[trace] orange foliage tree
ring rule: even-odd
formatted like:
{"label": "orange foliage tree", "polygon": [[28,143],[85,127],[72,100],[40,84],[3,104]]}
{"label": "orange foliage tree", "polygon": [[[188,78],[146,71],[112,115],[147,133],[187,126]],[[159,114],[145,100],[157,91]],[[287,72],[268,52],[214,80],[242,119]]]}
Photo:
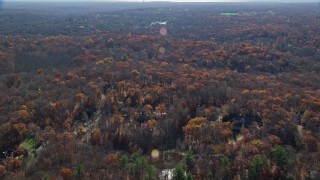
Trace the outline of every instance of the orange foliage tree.
{"label": "orange foliage tree", "polygon": [[69,168],[62,168],[60,171],[60,173],[64,180],[71,180],[72,178],[72,174],[73,176],[72,170]]}

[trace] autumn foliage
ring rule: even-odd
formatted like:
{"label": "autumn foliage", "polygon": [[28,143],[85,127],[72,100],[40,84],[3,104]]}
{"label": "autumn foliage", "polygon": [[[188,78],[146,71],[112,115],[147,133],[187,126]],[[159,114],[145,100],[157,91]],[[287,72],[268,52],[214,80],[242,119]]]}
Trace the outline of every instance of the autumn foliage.
{"label": "autumn foliage", "polygon": [[71,180],[73,173],[72,175],[72,170],[68,168],[62,168],[60,171],[60,173],[64,180]]}
{"label": "autumn foliage", "polygon": [[[165,179],[165,175],[171,168],[177,177],[205,179],[319,179],[320,117],[320,60],[319,12],[315,4],[290,4],[284,6],[269,4],[256,4],[239,6],[213,5],[209,3],[204,6],[180,4],[158,8],[161,3],[155,8],[138,7],[127,10],[103,11],[98,9],[85,11],[60,13],[66,10],[50,10],[50,17],[42,11],[1,10],[0,63],[0,153],[0,179],[44,179],[48,177],[59,179]],[[155,149],[159,154],[159,158],[153,159],[149,156]],[[166,28],[167,34],[159,34],[160,28]]]}

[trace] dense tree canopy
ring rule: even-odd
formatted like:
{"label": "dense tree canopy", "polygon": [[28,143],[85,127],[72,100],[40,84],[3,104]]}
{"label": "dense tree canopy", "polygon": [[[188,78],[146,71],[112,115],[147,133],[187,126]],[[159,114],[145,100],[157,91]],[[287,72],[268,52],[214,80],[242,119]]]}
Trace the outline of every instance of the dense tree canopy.
{"label": "dense tree canopy", "polygon": [[[169,177],[176,179],[289,179],[320,179],[319,154],[320,100],[320,61],[319,10],[311,4],[263,5],[246,4],[242,7],[218,4],[205,6],[193,4],[173,4],[167,7],[142,8],[114,11],[86,11],[79,14],[54,14],[50,16],[40,10],[1,10],[0,60],[0,153],[0,179],[155,179]],[[153,150],[160,151],[160,158],[151,158],[150,154]],[[13,23],[27,22],[14,28]],[[160,33],[160,28],[165,28],[167,33]]]}

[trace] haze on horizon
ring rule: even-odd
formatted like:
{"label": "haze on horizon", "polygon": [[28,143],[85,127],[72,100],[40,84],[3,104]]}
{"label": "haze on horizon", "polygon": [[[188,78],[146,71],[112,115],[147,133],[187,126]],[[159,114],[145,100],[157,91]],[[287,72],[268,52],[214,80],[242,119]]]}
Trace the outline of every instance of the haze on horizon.
{"label": "haze on horizon", "polygon": [[[320,0],[144,0],[145,3],[146,2],[267,2],[284,3],[288,3],[292,2],[296,3],[311,2],[320,2]],[[143,0],[0,0],[0,4],[2,1],[3,3],[8,2],[60,2],[58,3],[63,2],[142,2]]]}

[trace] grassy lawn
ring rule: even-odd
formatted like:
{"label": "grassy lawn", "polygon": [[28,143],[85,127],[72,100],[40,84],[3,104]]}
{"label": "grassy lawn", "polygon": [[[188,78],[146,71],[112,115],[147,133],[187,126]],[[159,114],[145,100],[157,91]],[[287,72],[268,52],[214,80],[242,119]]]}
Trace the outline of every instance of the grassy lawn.
{"label": "grassy lawn", "polygon": [[34,139],[32,138],[28,138],[30,139],[27,139],[19,145],[21,147],[25,149],[29,152],[33,151],[34,149],[34,145],[33,147],[34,143]]}
{"label": "grassy lawn", "polygon": [[31,167],[34,162],[36,150],[34,146],[35,140],[34,138],[28,138],[24,140],[24,141],[18,146],[27,150],[29,155],[28,154],[28,158],[24,157],[23,155],[18,157],[20,160],[25,160],[26,164],[26,167]]}

